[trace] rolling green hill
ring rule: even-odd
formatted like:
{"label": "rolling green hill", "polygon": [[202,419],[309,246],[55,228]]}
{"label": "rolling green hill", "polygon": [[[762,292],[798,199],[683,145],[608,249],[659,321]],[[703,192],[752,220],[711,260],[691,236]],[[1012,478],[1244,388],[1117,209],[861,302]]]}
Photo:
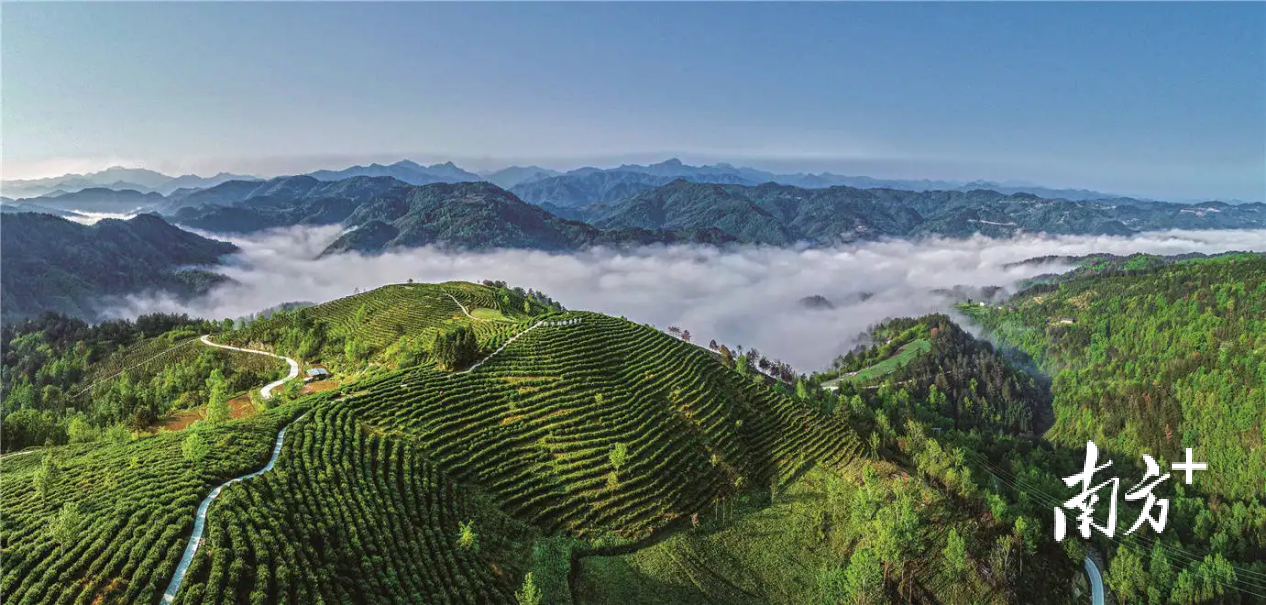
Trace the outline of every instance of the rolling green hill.
{"label": "rolling green hill", "polygon": [[[1036,537],[1040,525],[992,507],[963,454],[933,440],[921,417],[905,422],[882,388],[874,405],[888,411],[890,426],[850,405],[834,411],[743,374],[720,356],[646,326],[597,313],[564,310],[546,296],[493,282],[395,285],[278,314],[215,335],[217,341],[284,352],[305,351],[344,378],[340,387],[243,418],[135,439],[116,430],[89,443],[63,445],[4,461],[2,507],[25,511],[0,525],[7,562],[3,586],[21,602],[38,602],[43,594],[71,602],[155,602],[175,569],[198,500],[221,481],[261,468],[272,437],[287,425],[274,468],[228,486],[210,506],[203,541],[175,598],[180,602],[513,602],[530,574],[547,603],[660,602],[786,602],[852,600],[936,602],[1058,602],[1080,559]],[[475,355],[455,364],[439,348],[467,333]],[[922,335],[933,357],[953,335],[934,321]],[[45,496],[35,496],[45,455],[58,461]],[[142,339],[125,352],[93,362],[119,364],[152,348]],[[186,442],[202,438],[213,453],[203,461],[188,456]],[[183,477],[168,494],[155,487],[162,476]],[[150,455],[165,462],[138,473]],[[179,343],[182,326],[162,338]],[[107,372],[89,363],[88,376]],[[75,530],[92,540],[68,540]]]}
{"label": "rolling green hill", "polygon": [[[207,540],[210,555],[196,558],[176,599],[176,603],[233,602],[423,602],[510,603],[519,579],[528,568],[535,531],[450,481],[427,459],[425,451],[404,440],[377,435],[355,419],[346,406],[334,405],[314,412],[286,433],[285,453],[274,471],[244,484],[216,502],[216,515],[209,517]],[[460,544],[460,525],[469,523],[478,543],[472,547]]]}

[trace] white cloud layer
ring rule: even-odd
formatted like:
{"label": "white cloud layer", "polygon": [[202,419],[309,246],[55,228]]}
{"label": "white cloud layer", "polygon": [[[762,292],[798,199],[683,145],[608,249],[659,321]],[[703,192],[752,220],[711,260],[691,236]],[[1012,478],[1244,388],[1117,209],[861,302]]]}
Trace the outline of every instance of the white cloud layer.
{"label": "white cloud layer", "polygon": [[[662,327],[676,325],[691,331],[695,338],[759,348],[766,356],[783,359],[803,371],[821,368],[856,342],[857,335],[869,326],[888,317],[913,316],[946,310],[949,300],[933,291],[957,286],[1013,288],[1022,279],[1068,268],[1053,265],[1005,267],[1011,263],[1046,255],[1215,252],[1238,250],[1266,251],[1266,231],[1168,231],[1124,237],[1094,236],[1028,236],[1005,241],[979,237],[963,240],[889,241],[811,250],[752,247],[724,250],[702,247],[649,247],[630,251],[594,250],[572,254],[509,250],[480,253],[451,253],[425,248],[370,257],[354,254],[315,258],[338,233],[337,227],[285,229],[234,241],[242,249],[221,272],[234,280],[187,304],[164,297],[131,297],[114,308],[111,315],[129,317],[156,310],[216,318],[243,316],[288,301],[322,302],[390,283],[496,279],[545,292],[569,308],[599,311]],[[801,297],[819,294],[837,304],[834,310],[806,310],[797,303]],[[874,295],[862,301],[862,292]]]}

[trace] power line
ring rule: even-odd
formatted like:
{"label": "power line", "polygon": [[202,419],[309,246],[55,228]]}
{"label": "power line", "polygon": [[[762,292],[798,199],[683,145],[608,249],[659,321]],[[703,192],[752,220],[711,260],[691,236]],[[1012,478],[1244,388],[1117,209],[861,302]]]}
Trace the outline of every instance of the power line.
{"label": "power line", "polygon": [[[1061,501],[987,461],[981,454],[964,449],[967,454],[975,459],[977,463],[983,466],[985,471],[995,478],[1018,492],[1030,493],[1043,504],[1057,508],[1062,506]],[[1214,581],[1224,586],[1266,600],[1266,596],[1236,585],[1240,584],[1256,589],[1266,591],[1266,586],[1240,576],[1244,574],[1251,576],[1263,576],[1263,574],[1236,566],[1228,561],[1228,566],[1236,573],[1232,584],[1226,584],[1216,579]],[[1174,557],[1184,559],[1175,562],[1174,566],[1179,571],[1190,570],[1196,565],[1204,562],[1203,558],[1199,558],[1188,551],[1155,540],[1149,545],[1158,545]],[[1125,547],[1124,543],[1116,537],[1103,535],[1119,547]]]}
{"label": "power line", "polygon": [[185,346],[198,340],[197,338],[192,338],[178,345],[169,348],[151,357],[131,366],[124,368],[118,372],[107,377],[99,379],[73,395],[73,397],[77,397],[90,390],[98,384],[112,379],[130,370],[144,365],[174,350]]}

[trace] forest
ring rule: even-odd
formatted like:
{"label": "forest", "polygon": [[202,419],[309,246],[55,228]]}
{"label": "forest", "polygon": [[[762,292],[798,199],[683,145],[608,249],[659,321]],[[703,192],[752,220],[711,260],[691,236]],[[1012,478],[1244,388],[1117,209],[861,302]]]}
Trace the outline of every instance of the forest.
{"label": "forest", "polygon": [[90,326],[82,321],[55,314],[4,326],[0,348],[3,364],[0,368],[0,395],[3,399],[0,432],[3,450],[12,451],[31,446],[92,441],[112,430],[144,431],[168,413],[203,406],[224,407],[230,398],[282,375],[285,364],[268,358],[207,347],[195,342],[201,334],[222,332],[227,324],[193,319],[183,315],[145,315],[133,321],[110,321]]}

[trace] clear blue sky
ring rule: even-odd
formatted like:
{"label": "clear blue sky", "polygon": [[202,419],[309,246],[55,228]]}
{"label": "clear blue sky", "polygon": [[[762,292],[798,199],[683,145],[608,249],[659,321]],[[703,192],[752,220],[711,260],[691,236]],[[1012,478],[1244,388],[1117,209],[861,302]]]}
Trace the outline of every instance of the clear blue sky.
{"label": "clear blue sky", "polygon": [[231,170],[270,175],[408,156],[423,161],[450,159],[477,169],[528,161],[561,167],[663,159],[671,154],[695,162],[722,160],[777,169],[830,170],[871,176],[1017,180],[1169,198],[1262,198],[1266,183],[1266,5],[1262,4],[686,4],[256,4],[252,3],[4,4],[2,13],[4,178],[33,177],[123,163],[174,172]]}

